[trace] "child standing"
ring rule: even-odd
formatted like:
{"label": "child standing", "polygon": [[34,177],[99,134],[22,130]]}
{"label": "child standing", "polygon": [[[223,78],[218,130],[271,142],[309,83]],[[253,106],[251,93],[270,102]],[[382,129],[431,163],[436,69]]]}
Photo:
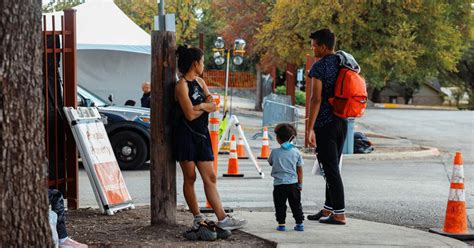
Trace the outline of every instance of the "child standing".
{"label": "child standing", "polygon": [[302,168],[303,162],[301,154],[294,148],[293,139],[295,139],[297,134],[295,127],[289,124],[283,123],[276,126],[275,129],[277,140],[281,147],[276,149],[273,149],[268,160],[269,163],[272,167],[271,175],[274,179],[274,184],[273,199],[276,213],[275,213],[278,224],[277,231],[286,231],[285,223],[287,206],[286,201],[288,201],[296,223],[294,230],[299,231],[304,231],[304,226],[303,222],[304,218],[301,202],[301,194],[303,179],[303,173]]}

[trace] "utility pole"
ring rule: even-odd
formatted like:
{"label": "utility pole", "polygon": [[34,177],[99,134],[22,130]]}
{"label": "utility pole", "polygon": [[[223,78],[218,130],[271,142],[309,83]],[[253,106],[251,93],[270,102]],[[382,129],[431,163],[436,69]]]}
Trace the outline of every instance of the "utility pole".
{"label": "utility pole", "polygon": [[[156,225],[165,223],[170,224],[176,224],[176,163],[173,157],[172,150],[172,114],[174,99],[174,86],[176,82],[176,39],[174,30],[167,30],[167,26],[174,26],[174,18],[165,18],[164,7],[164,0],[159,0],[159,8],[158,23],[159,29],[152,32],[152,57],[151,84],[152,88],[151,117],[151,157],[150,179],[151,205],[151,224]],[[164,19],[173,23],[166,24]]]}

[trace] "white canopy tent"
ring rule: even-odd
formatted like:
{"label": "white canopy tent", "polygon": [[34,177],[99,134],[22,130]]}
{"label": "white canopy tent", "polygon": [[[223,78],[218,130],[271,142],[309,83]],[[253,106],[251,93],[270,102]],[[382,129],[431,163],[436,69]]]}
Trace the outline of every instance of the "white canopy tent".
{"label": "white canopy tent", "polygon": [[[136,101],[139,107],[142,93],[141,88],[142,83],[150,80],[151,68],[151,37],[116,6],[112,0],[89,0],[84,3],[75,7],[76,11],[77,55],[77,73],[78,83],[94,93],[106,99],[110,94],[114,94],[114,102],[119,105],[123,105],[126,100],[131,99]],[[56,16],[56,27],[60,27],[60,17],[63,12],[57,12],[50,14]]]}

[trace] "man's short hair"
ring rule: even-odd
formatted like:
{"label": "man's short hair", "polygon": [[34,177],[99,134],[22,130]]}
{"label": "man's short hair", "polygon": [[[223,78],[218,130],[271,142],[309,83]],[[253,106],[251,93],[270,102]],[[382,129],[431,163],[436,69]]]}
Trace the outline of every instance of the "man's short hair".
{"label": "man's short hair", "polygon": [[285,142],[289,140],[292,136],[296,137],[297,133],[296,129],[293,125],[286,123],[280,123],[275,127],[274,131],[280,141]]}
{"label": "man's short hair", "polygon": [[334,50],[336,42],[336,37],[334,33],[329,29],[328,28],[324,28],[316,31],[310,34],[310,38],[314,40],[315,40],[318,45],[324,45],[329,48],[329,49]]}

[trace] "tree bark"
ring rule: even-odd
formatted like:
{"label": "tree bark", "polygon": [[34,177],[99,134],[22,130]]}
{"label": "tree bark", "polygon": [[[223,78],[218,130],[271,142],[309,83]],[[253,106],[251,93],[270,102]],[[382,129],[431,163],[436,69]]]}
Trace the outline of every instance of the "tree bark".
{"label": "tree bark", "polygon": [[41,1],[16,0],[18,1],[0,1],[0,103],[0,137],[2,141],[0,151],[0,247],[47,247],[52,245],[48,218],[47,177],[47,167],[45,149],[44,103],[42,73],[41,8]]}
{"label": "tree bark", "polygon": [[176,163],[173,157],[171,145],[173,139],[172,134],[172,120],[174,97],[174,87],[176,83],[176,41],[174,32],[160,31],[156,31],[152,33],[152,88],[151,117],[152,121],[151,132],[151,161],[150,176],[151,198],[151,223],[154,225],[165,223],[172,224],[176,224]]}

